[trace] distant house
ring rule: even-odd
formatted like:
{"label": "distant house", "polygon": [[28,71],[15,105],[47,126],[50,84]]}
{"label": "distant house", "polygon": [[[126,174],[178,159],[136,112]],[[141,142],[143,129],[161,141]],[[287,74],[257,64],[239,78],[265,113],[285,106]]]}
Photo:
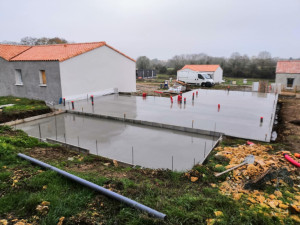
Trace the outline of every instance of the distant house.
{"label": "distant house", "polygon": [[122,53],[103,42],[94,42],[92,43],[64,44],[52,45],[31,46],[11,45],[4,45],[0,44],[0,95],[4,96],[9,95],[39,99],[51,102],[57,103],[61,97],[67,100],[85,98],[89,95],[101,95],[116,92],[136,92],[136,84],[135,73],[136,67],[135,60]]}
{"label": "distant house", "polygon": [[193,71],[201,73],[206,73],[210,75],[216,84],[222,82],[223,78],[223,71],[220,65],[186,65],[179,71]]}
{"label": "distant house", "polygon": [[276,83],[279,84],[283,85],[283,88],[286,89],[292,89],[296,87],[296,86],[300,86],[300,60],[291,60],[287,61],[279,61],[277,62],[276,73]]}
{"label": "distant house", "polygon": [[136,78],[138,79],[151,78],[155,78],[156,76],[156,70],[155,70],[140,69],[136,70]]}

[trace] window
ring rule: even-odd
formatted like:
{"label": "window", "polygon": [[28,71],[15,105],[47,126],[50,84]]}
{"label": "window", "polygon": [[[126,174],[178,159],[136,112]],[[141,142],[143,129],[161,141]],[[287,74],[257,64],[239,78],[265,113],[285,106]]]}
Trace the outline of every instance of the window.
{"label": "window", "polygon": [[287,78],[287,87],[293,88],[291,87],[293,87],[294,79],[295,78]]}
{"label": "window", "polygon": [[200,74],[198,74],[198,78],[200,79],[204,79],[202,75]]}
{"label": "window", "polygon": [[15,71],[15,75],[16,85],[23,85],[22,76],[21,70],[20,69],[16,69]]}
{"label": "window", "polygon": [[46,86],[47,84],[45,70],[40,70],[40,86]]}

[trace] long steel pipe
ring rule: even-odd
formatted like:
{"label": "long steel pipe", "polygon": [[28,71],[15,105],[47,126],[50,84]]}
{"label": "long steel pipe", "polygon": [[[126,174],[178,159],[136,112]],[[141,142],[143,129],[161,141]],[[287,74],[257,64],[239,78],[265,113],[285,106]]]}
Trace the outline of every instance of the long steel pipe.
{"label": "long steel pipe", "polygon": [[165,219],[166,215],[151,208],[137,202],[121,195],[114,192],[106,189],[100,186],[81,178],[67,172],[59,169],[48,164],[26,155],[19,152],[18,156],[24,159],[36,164],[40,166],[54,171],[60,174],[61,175],[90,188],[99,192],[109,197],[124,203],[137,209],[144,211],[153,216],[160,219]]}

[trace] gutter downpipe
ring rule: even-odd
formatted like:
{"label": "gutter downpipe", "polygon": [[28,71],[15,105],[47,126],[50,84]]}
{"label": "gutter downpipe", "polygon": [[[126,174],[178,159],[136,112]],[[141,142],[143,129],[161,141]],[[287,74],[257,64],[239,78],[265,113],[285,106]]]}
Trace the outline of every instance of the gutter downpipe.
{"label": "gutter downpipe", "polygon": [[28,156],[24,154],[19,153],[18,156],[24,159],[36,164],[40,166],[54,171],[60,174],[61,175],[92,189],[101,193],[109,197],[124,203],[139,210],[144,211],[153,216],[160,219],[165,219],[166,215],[151,208],[137,202],[121,195],[114,192],[106,189],[100,186],[86,180],[74,175],[67,172],[59,169],[48,164],[31,157]]}

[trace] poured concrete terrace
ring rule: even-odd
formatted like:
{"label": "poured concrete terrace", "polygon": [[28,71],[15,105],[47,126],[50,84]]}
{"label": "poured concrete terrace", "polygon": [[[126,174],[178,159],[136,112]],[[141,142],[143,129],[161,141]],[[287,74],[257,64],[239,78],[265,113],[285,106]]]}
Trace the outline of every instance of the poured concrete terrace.
{"label": "poured concrete terrace", "polygon": [[179,171],[191,169],[195,163],[202,163],[208,155],[217,141],[216,137],[188,133],[132,124],[125,123],[117,121],[95,118],[66,113],[17,125],[16,128],[23,130],[32,136],[45,139],[48,138],[89,150],[91,154],[99,155],[129,164],[138,165],[149,168],[156,168],[173,169]]}
{"label": "poured concrete terrace", "polygon": [[[66,102],[66,107],[60,105],[56,108],[63,108],[72,111],[112,116],[123,118],[153,122],[178,126],[219,132],[229,136],[235,137],[269,142],[271,135],[277,101],[277,95],[270,93],[244,92],[236,91],[199,89],[189,92],[183,94],[183,98],[187,99],[186,104],[177,102],[177,97],[174,97],[174,103],[172,104],[169,98],[150,96],[144,98],[139,96],[111,95],[94,98],[94,106],[92,106],[90,99],[78,101],[75,101],[75,109],[73,110],[70,102]],[[194,101],[192,101],[192,93],[195,93]],[[263,123],[260,123],[260,117],[263,117]],[[220,110],[217,108],[220,103]],[[198,90],[198,96],[195,94]]]}

